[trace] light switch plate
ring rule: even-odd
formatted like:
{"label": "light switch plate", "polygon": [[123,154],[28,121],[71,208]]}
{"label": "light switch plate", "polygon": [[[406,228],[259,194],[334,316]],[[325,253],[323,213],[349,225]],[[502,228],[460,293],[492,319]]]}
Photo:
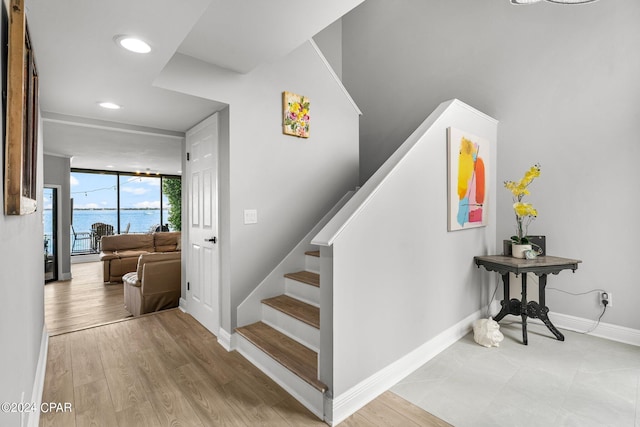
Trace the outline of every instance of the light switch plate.
{"label": "light switch plate", "polygon": [[244,212],[244,224],[256,224],[258,221],[257,214],[257,210],[253,209],[245,209]]}

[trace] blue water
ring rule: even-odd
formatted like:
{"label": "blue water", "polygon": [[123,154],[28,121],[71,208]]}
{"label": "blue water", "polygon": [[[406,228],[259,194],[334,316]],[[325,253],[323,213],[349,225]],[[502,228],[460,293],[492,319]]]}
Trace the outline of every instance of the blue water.
{"label": "blue water", "polygon": [[[161,224],[160,213],[160,209],[134,210],[121,209],[121,232],[124,232],[129,222],[130,224],[129,233],[145,233],[149,231],[152,226]],[[99,222],[114,225],[114,232],[117,232],[117,210],[79,210],[75,209],[73,213],[73,226],[76,232],[87,232],[91,230],[91,225]],[[51,217],[52,211],[49,209],[44,209],[44,230],[45,234],[51,234]],[[164,209],[162,217],[162,223],[168,223],[168,209]]]}

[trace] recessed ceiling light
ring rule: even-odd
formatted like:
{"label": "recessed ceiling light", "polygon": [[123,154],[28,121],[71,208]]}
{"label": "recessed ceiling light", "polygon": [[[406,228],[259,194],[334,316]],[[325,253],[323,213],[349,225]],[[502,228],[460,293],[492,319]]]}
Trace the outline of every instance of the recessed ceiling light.
{"label": "recessed ceiling light", "polygon": [[103,108],[107,109],[116,110],[121,108],[121,106],[112,102],[100,102],[98,105]]}
{"label": "recessed ceiling light", "polygon": [[115,40],[117,44],[126,49],[132,52],[139,53],[150,53],[151,49],[150,45],[142,40],[134,37],[121,35],[120,36],[116,36]]}

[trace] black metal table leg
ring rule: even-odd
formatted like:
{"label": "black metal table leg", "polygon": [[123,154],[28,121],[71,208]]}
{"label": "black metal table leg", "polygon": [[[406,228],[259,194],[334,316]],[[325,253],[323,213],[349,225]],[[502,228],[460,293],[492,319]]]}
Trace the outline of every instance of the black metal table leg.
{"label": "black metal table leg", "polygon": [[522,324],[523,344],[528,346],[527,327],[527,273],[523,273],[521,279],[522,286],[521,301],[521,312]]}
{"label": "black metal table leg", "polygon": [[503,287],[503,299],[501,302],[501,309],[499,313],[495,316],[493,318],[494,321],[498,322],[508,314],[510,314],[510,304],[509,281],[509,273],[507,273],[502,275]]}
{"label": "black metal table leg", "polygon": [[547,315],[549,311],[548,307],[546,306],[545,295],[545,291],[547,279],[547,274],[543,274],[539,276],[539,293],[538,304],[532,304],[531,310],[528,307],[528,313],[530,310],[530,317],[538,318],[541,319],[546,326],[554,335],[559,341],[564,341],[564,336],[552,323],[549,319]]}

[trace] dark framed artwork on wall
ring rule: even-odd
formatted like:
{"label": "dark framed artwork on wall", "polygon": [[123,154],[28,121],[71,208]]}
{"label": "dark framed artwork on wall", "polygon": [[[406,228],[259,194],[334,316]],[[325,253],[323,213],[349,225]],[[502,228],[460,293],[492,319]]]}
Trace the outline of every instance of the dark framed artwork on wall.
{"label": "dark framed artwork on wall", "polygon": [[4,206],[6,215],[22,215],[35,212],[37,205],[37,178],[38,78],[33,51],[29,36],[24,8],[24,0],[11,0],[7,13],[8,23],[8,48],[3,59],[3,63],[6,80],[4,111],[5,116],[4,139],[5,146],[4,169]]}

